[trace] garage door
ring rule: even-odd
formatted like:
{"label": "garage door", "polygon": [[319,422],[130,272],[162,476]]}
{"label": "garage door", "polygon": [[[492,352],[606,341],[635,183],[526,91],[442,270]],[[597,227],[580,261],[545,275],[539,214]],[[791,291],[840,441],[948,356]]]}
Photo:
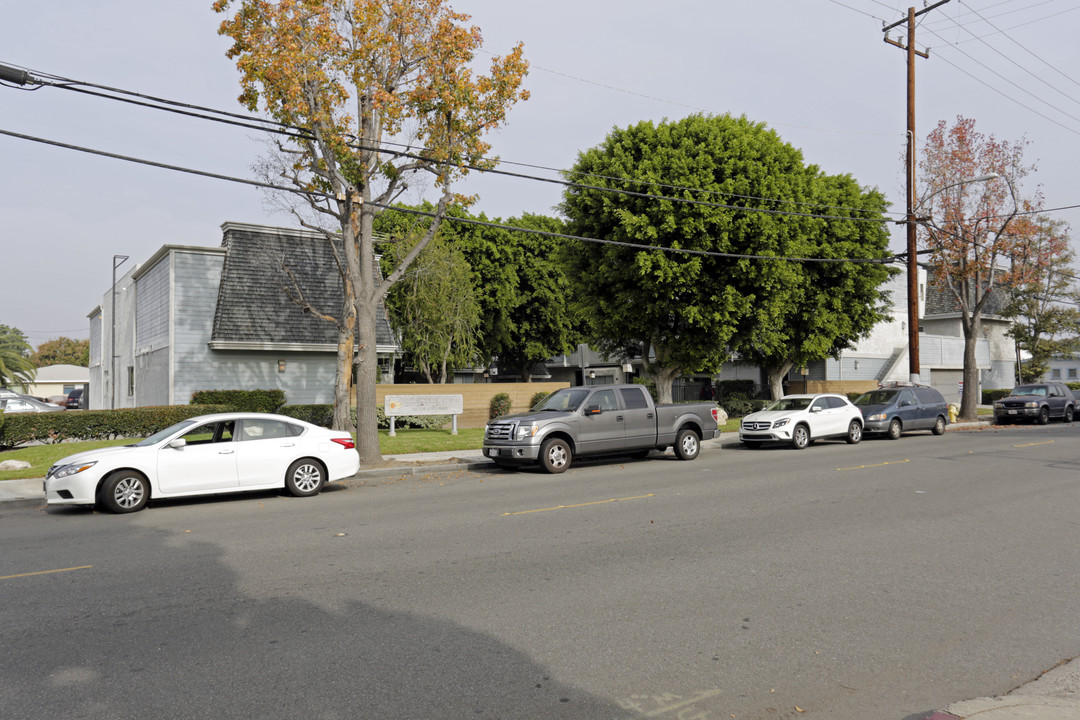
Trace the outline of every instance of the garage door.
{"label": "garage door", "polygon": [[949,403],[960,403],[959,385],[963,378],[963,370],[956,370],[934,369],[930,371],[929,384],[940,392]]}

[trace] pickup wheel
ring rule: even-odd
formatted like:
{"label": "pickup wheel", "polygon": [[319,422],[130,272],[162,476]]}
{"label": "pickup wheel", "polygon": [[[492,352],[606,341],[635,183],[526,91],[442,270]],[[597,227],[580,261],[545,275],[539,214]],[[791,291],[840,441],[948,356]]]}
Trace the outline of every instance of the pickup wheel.
{"label": "pickup wheel", "polygon": [[681,429],[677,435],[674,447],[675,452],[678,458],[682,460],[693,460],[698,456],[700,449],[700,442],[697,434],[692,429]]}
{"label": "pickup wheel", "polygon": [[568,443],[560,438],[550,438],[543,443],[540,456],[541,464],[545,471],[553,474],[562,473],[570,466],[572,459],[572,452]]}

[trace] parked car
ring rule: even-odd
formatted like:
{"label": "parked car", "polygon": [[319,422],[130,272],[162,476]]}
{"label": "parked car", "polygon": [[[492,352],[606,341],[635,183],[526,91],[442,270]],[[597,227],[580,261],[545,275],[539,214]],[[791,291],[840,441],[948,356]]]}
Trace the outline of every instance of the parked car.
{"label": "parked car", "polygon": [[569,468],[574,456],[623,453],[644,457],[653,449],[664,449],[673,445],[676,455],[683,460],[693,460],[699,453],[701,440],[718,437],[717,407],[714,401],[655,406],[649,393],[641,385],[608,385],[599,387],[578,387],[561,389],[551,394],[529,412],[495,418],[485,426],[483,453],[501,467],[507,468],[538,463],[549,473],[560,473]]}
{"label": "parked car", "polygon": [[884,433],[890,439],[899,439],[903,432],[915,430],[930,430],[935,436],[944,434],[948,420],[948,405],[942,394],[932,387],[912,384],[894,384],[867,392],[855,399],[854,404],[862,412],[864,419],[864,432],[870,434]]}
{"label": "parked car", "polygon": [[762,410],[745,416],[740,425],[740,440],[747,448],[757,448],[763,444],[776,442],[789,443],[796,449],[803,449],[816,440],[827,438],[844,438],[850,444],[857,444],[862,438],[864,420],[861,412],[845,396],[825,393],[788,395],[772,403]]}
{"label": "parked car", "polygon": [[69,393],[66,399],[65,405],[67,409],[85,409],[85,396],[83,388],[76,388]]}
{"label": "parked car", "polygon": [[6,413],[38,413],[60,411],[66,408],[46,402],[36,398],[20,395],[12,396],[0,396],[0,410]]}
{"label": "parked car", "polygon": [[994,402],[994,420],[997,425],[1022,420],[1032,420],[1040,424],[1047,424],[1051,418],[1059,418],[1066,422],[1072,422],[1075,412],[1076,401],[1069,387],[1059,381],[1018,385],[1014,388],[1009,395]]}
{"label": "parked car", "polygon": [[355,475],[360,463],[351,435],[279,415],[252,413],[222,413],[189,418],[131,445],[91,450],[64,458],[50,468],[44,482],[47,504],[96,504],[115,513],[133,512],[143,508],[150,499],[283,488],[296,497],[318,494],[326,483]]}

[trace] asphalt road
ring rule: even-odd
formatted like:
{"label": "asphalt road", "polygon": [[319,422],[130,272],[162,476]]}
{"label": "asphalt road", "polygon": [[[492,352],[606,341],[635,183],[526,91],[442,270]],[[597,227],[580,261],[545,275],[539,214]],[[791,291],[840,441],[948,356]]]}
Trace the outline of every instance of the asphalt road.
{"label": "asphalt road", "polygon": [[912,435],[898,441],[824,442],[803,450],[726,447],[687,463],[668,458],[584,463],[557,477],[535,472],[470,472],[347,485],[304,500],[273,494],[160,503],[132,516],[112,516],[83,509],[19,510],[0,513],[0,655],[3,659],[0,705],[4,718],[654,718],[692,720],[765,718],[898,719],[962,699],[1005,692],[1080,651],[1080,426],[1075,424]]}

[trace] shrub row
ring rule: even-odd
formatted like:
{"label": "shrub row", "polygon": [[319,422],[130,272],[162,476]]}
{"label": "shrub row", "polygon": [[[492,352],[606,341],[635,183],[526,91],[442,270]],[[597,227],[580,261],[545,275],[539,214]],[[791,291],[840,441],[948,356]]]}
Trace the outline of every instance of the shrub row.
{"label": "shrub row", "polygon": [[285,392],[279,389],[269,390],[203,390],[192,393],[190,405],[222,405],[230,407],[234,412],[252,412],[275,413],[285,405],[286,401]]}
{"label": "shrub row", "polygon": [[182,405],[108,410],[96,410],[38,413],[0,414],[0,446],[13,446],[30,442],[56,443],[65,440],[96,440],[147,436],[187,418],[204,414],[230,411],[232,407],[221,405]]}
{"label": "shrub row", "polygon": [[[333,418],[333,406],[329,404],[312,404],[308,405],[287,405],[279,410],[278,414],[294,418],[325,427],[331,427]],[[452,416],[448,415],[433,415],[429,416],[396,416],[395,423],[395,428],[439,429],[451,422]],[[389,417],[385,415],[383,405],[376,406],[378,428],[386,429],[390,427]],[[356,409],[350,409],[350,421],[354,426],[356,422]]]}

